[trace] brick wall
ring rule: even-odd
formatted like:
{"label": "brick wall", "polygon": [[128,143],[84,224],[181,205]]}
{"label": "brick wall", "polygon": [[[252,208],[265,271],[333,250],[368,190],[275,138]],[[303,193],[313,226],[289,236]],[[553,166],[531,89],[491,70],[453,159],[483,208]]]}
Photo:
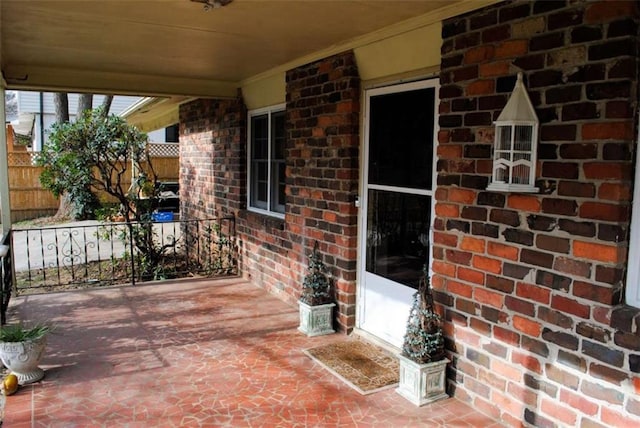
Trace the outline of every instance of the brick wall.
{"label": "brick wall", "polygon": [[204,219],[229,215],[233,215],[246,204],[246,110],[241,98],[231,100],[197,100],[180,106],[180,189],[181,215],[185,218]]}
{"label": "brick wall", "polygon": [[335,285],[338,308],[336,315],[338,327],[345,332],[355,326],[355,288],[357,249],[357,212],[354,203],[358,188],[359,146],[359,78],[353,54],[349,51],[287,72],[286,134],[287,138],[287,198],[285,220],[246,210],[246,112],[241,100],[198,100],[181,107],[181,214],[188,217],[208,217],[218,214],[236,214],[243,276],[293,304],[298,300],[303,276],[306,272],[307,258],[316,240]]}
{"label": "brick wall", "polygon": [[357,211],[353,203],[358,184],[358,167],[359,79],[353,54],[348,52],[291,70],[286,75],[287,92],[286,109],[286,193],[287,197],[285,219],[280,220],[245,211],[240,214],[243,220],[239,230],[244,237],[244,271],[248,277],[292,303],[297,302],[309,255],[316,239],[320,244],[319,249],[330,272],[335,287],[338,309],[336,316],[339,330],[347,331],[355,326],[355,292],[357,229]]}
{"label": "brick wall", "polygon": [[[296,259],[306,265],[306,255],[312,250],[315,240],[319,241],[324,260],[331,271],[334,281],[339,309],[338,322],[341,330],[349,330],[355,326],[355,297],[357,246],[357,210],[355,203],[359,180],[359,148],[360,80],[353,52],[334,56],[290,71],[286,75],[287,91],[287,122],[289,127],[287,145],[287,228],[295,245],[293,249]],[[296,298],[305,271],[298,266],[298,272],[294,272]]]}
{"label": "brick wall", "polygon": [[[435,235],[434,286],[438,300],[444,309],[449,348],[455,356],[449,378],[457,396],[513,426],[627,426],[640,424],[640,335],[628,326],[637,312],[622,305],[633,177],[633,157],[638,93],[638,13],[636,1],[519,1],[503,3],[443,22],[438,180]],[[492,125],[511,92],[517,72],[521,70],[541,123],[537,170],[538,194],[525,194],[486,192],[491,173]]]}

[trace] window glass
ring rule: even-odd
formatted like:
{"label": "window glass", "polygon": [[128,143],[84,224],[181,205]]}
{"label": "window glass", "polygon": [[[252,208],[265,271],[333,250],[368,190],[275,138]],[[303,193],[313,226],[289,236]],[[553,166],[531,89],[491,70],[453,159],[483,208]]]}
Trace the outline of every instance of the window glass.
{"label": "window glass", "polygon": [[250,162],[249,197],[250,207],[276,213],[285,213],[285,115],[284,111],[274,111],[250,117],[250,141],[251,155]]}
{"label": "window glass", "polygon": [[263,160],[268,159],[269,140],[268,127],[268,115],[260,115],[252,118],[252,158],[255,160]]}
{"label": "window glass", "polygon": [[272,138],[274,150],[273,151],[273,159],[284,160],[285,156],[285,125],[284,127],[285,120],[285,116],[284,112],[280,112],[272,114]]}
{"label": "window glass", "polygon": [[168,142],[179,142],[179,124],[175,124],[165,128],[165,141]]}

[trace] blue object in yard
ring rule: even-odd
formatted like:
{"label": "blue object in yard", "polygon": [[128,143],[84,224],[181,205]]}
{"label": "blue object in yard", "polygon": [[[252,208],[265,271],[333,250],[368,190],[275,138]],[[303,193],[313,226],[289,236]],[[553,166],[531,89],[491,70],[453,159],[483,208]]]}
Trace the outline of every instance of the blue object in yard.
{"label": "blue object in yard", "polygon": [[152,220],[156,222],[168,222],[173,220],[173,212],[167,211],[161,211],[153,213],[152,214]]}

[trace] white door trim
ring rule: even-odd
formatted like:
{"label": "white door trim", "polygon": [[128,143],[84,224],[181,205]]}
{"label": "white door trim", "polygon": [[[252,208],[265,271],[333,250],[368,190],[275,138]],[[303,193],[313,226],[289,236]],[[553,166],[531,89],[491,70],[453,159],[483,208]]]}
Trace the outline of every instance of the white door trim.
{"label": "white door trim", "polygon": [[[439,128],[438,123],[439,93],[439,82],[436,78],[367,89],[363,90],[363,106],[362,123],[360,183],[359,190],[358,240],[357,284],[356,291],[356,329],[367,334],[371,334],[362,328],[364,315],[364,284],[365,276],[366,231],[367,201],[369,189],[382,190],[402,190],[418,195],[432,196],[430,235],[433,234],[433,222],[435,218],[435,192],[437,185],[437,152]],[[432,181],[432,189],[428,190],[420,189],[406,189],[392,186],[374,185],[368,185],[369,133],[370,100],[372,96],[396,93],[421,89],[434,88],[434,105],[433,148]],[[378,339],[387,342],[383,337]],[[433,242],[432,236],[430,236],[430,242]],[[431,263],[433,258],[430,253]]]}

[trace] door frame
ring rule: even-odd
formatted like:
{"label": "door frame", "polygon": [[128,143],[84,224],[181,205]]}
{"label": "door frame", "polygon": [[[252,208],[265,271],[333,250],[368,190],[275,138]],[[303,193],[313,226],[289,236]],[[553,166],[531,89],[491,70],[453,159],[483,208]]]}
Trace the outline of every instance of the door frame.
{"label": "door frame", "polygon": [[[355,332],[390,348],[397,349],[397,347],[361,328],[363,322],[364,300],[363,296],[364,290],[364,277],[365,261],[363,256],[366,252],[367,191],[369,151],[369,132],[370,102],[371,96],[381,95],[428,88],[434,88],[434,112],[433,139],[432,182],[431,196],[432,200],[431,209],[431,223],[429,228],[430,242],[433,243],[433,227],[435,219],[435,194],[437,186],[437,157],[439,126],[439,91],[440,85],[438,76],[432,76],[406,82],[404,81],[364,88],[362,94],[361,137],[360,146],[361,150],[359,195],[356,201],[358,207],[357,258]],[[429,249],[429,276],[432,275],[433,254],[432,243]]]}

